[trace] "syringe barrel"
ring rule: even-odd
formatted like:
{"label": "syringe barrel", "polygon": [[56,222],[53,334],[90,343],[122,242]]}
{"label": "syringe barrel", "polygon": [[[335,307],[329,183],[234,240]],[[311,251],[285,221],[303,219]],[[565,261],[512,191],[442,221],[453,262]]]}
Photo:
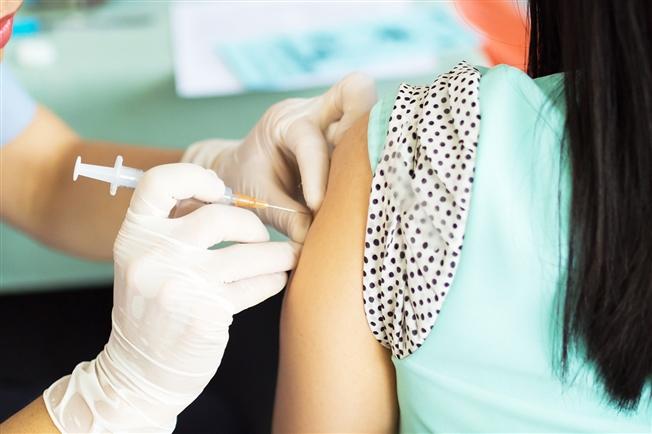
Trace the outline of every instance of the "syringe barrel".
{"label": "syringe barrel", "polygon": [[232,203],[235,198],[234,195],[233,190],[229,187],[227,187],[225,186],[223,198],[224,202]]}
{"label": "syringe barrel", "polygon": [[122,166],[120,171],[118,175],[119,177],[119,185],[124,187],[135,188],[142,177],[144,172],[141,170],[129,167]]}
{"label": "syringe barrel", "polygon": [[[77,157],[74,169],[73,180],[77,180],[78,176],[82,176],[106,182],[110,184],[110,191],[111,195],[115,195],[118,187],[136,188],[145,171],[131,167],[123,166],[123,160],[122,156],[117,156],[113,167],[102,166],[82,163],[81,157]],[[225,186],[223,197],[218,203],[229,205],[244,206],[250,208],[259,208],[261,203],[253,198],[235,194],[231,188]]]}

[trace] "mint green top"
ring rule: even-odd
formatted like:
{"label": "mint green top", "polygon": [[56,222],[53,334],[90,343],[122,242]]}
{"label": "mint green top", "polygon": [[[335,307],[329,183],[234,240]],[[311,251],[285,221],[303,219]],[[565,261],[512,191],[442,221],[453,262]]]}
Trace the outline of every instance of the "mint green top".
{"label": "mint green top", "polygon": [[[564,127],[562,75],[554,75],[533,80],[519,70],[504,65],[483,71],[480,87],[481,122],[475,177],[463,251],[455,279],[435,325],[422,347],[406,358],[393,360],[396,372],[401,432],[652,432],[652,403],[645,399],[634,412],[620,413],[608,403],[592,370],[577,355],[570,372],[577,374],[573,381],[562,383],[555,371],[560,328],[555,316],[556,296],[565,256],[570,179],[560,154],[560,142]],[[371,112],[368,134],[370,162],[375,170],[383,148],[395,94],[380,100]]]}

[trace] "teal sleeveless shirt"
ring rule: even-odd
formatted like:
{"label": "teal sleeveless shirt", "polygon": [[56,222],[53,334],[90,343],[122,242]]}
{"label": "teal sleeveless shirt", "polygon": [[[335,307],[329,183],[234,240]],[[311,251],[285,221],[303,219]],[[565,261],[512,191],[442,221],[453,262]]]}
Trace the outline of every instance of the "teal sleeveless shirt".
{"label": "teal sleeveless shirt", "polygon": [[[560,144],[564,131],[563,83],[561,74],[533,80],[519,70],[505,66],[484,70],[480,84],[480,131],[471,201],[464,239],[464,248],[453,284],[434,327],[421,347],[404,359],[393,358],[396,373],[401,432],[652,432],[652,404],[649,399],[643,400],[635,411],[621,413],[609,403],[592,369],[577,354],[571,364],[569,380],[563,383],[557,373],[560,326],[555,305],[566,257],[569,200],[571,188],[567,161],[562,158]],[[395,95],[388,95],[377,103],[370,115],[368,137],[370,163],[375,170],[384,146]]]}

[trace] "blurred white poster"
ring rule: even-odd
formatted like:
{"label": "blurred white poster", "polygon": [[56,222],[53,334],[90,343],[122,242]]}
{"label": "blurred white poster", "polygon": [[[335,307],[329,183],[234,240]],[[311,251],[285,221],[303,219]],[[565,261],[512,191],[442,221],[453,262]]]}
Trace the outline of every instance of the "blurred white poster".
{"label": "blurred white poster", "polygon": [[366,2],[251,2],[231,3],[181,1],[171,4],[170,17],[176,88],[179,95],[185,97],[215,96],[251,91],[270,91],[291,90],[330,84],[353,70],[363,71],[377,78],[422,74],[433,70],[438,57],[454,51],[468,51],[480,45],[480,37],[459,18],[449,2],[415,3],[407,1],[370,3]]}

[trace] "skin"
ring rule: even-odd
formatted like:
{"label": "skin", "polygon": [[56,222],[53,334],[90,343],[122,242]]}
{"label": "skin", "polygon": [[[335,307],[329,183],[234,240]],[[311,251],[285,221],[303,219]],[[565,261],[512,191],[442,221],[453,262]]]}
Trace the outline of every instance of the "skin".
{"label": "skin", "polygon": [[[49,246],[72,254],[94,259],[111,260],[113,243],[129,203],[131,192],[127,190],[119,191],[116,197],[108,196],[106,184],[83,180],[73,183],[72,172],[76,156],[81,155],[83,160],[91,161],[97,164],[112,165],[116,154],[121,154],[130,165],[146,169],[162,164],[178,162],[182,155],[182,150],[165,150],[90,141],[82,139],[64,122],[45,107],[39,106],[32,122],[16,139],[0,148],[0,218]],[[57,433],[41,396],[0,425],[0,432],[8,434],[15,433]],[[16,12],[22,4],[22,0],[0,0],[0,18]]]}
{"label": "skin", "polygon": [[[23,0],[0,0],[0,18],[3,18],[8,15],[14,13],[22,6]],[[2,51],[0,49],[0,54]]]}
{"label": "skin", "polygon": [[[81,138],[57,116],[45,107],[39,106],[32,122],[20,135],[0,149],[0,218],[8,223],[47,245],[70,254],[98,260],[110,260],[112,256],[112,245],[128,206],[131,195],[131,190],[121,189],[115,198],[107,195],[107,188],[105,184],[82,178],[74,184],[71,176],[76,156],[81,155],[82,159],[96,164],[113,165],[115,155],[123,155],[128,164],[145,169],[162,164],[178,162],[182,155],[182,150],[167,150],[89,141]],[[23,0],[0,0],[0,19],[17,12]]]}
{"label": "skin", "polygon": [[0,18],[15,12],[22,6],[23,0],[0,0]]}
{"label": "skin", "polygon": [[343,138],[334,151],[325,199],[308,233],[296,271],[285,296],[281,320],[280,357],[273,430],[277,433],[296,432],[396,432],[398,417],[395,377],[389,351],[383,347],[373,338],[364,316],[362,290],[363,250],[370,188],[372,176],[367,153],[367,117],[359,120]]}
{"label": "skin", "polygon": [[[2,219],[47,245],[66,252],[91,259],[110,260],[112,256],[112,246],[131,199],[131,190],[120,189],[115,197],[108,195],[107,184],[82,179],[74,183],[71,176],[76,156],[81,155],[83,160],[92,161],[97,164],[112,165],[116,154],[122,154],[130,165],[147,169],[154,166],[179,161],[183,152],[179,150],[164,150],[83,140],[59,118],[44,107],[38,107],[35,117],[30,125],[13,141],[0,148],[0,215]],[[0,425],[0,432],[8,434],[29,432],[48,433],[58,433],[47,412],[43,399],[40,397]]]}
{"label": "skin", "polygon": [[42,397],[39,397],[19,412],[9,418],[0,425],[0,431],[4,434],[33,433],[49,434],[52,433],[59,433],[59,431],[54,425],[48,414]]}
{"label": "skin", "polygon": [[39,107],[33,121],[14,141],[0,148],[0,163],[2,168],[0,184],[0,218],[43,243],[73,255],[100,260],[110,260],[112,256],[112,246],[130,201],[132,189],[119,189],[115,197],[109,196],[107,184],[80,177],[75,183],[71,178],[76,157],[80,155],[83,161],[112,166],[116,155],[123,155],[129,165],[145,169],[158,165],[180,161],[182,150],[167,150],[84,140],[54,114],[44,107]]}

